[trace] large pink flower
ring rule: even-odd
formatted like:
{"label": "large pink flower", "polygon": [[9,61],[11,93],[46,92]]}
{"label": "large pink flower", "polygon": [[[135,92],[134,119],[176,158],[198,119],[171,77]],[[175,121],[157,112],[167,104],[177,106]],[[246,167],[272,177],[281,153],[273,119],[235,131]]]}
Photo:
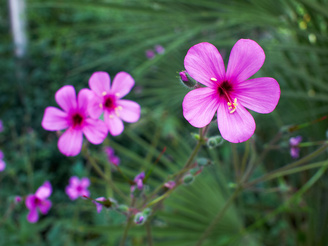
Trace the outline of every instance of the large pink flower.
{"label": "large pink flower", "polygon": [[228,141],[235,143],[246,141],[252,136],[255,130],[255,122],[253,117],[245,108],[245,107],[259,113],[270,113],[275,109],[280,97],[280,89],[279,85],[275,79],[267,77],[248,79],[260,69],[264,62],[265,58],[264,50],[254,41],[247,39],[240,39],[232,48],[226,72],[224,63],[222,58],[216,47],[209,43],[200,43],[190,48],[185,58],[184,63],[186,70],[190,76],[200,83],[206,86],[192,90],[185,97],[183,101],[183,114],[190,124],[196,127],[201,128],[209,124],[214,116],[215,112],[217,112],[218,127],[221,133],[222,137]]}
{"label": "large pink flower", "polygon": [[52,205],[51,201],[47,200],[47,198],[51,195],[52,191],[52,189],[51,185],[49,181],[45,181],[43,185],[39,187],[35,193],[36,194],[31,194],[27,196],[25,201],[26,207],[30,210],[28,216],[27,214],[27,219],[30,223],[34,223],[38,221],[39,216],[38,214],[38,210],[43,214],[47,214],[50,209]]}
{"label": "large pink flower", "polygon": [[76,98],[75,90],[73,86],[67,85],[57,91],[55,97],[56,101],[64,111],[54,107],[46,107],[42,122],[42,127],[47,130],[52,131],[62,130],[68,128],[59,139],[58,146],[60,152],[67,156],[75,156],[79,154],[81,150],[83,138],[83,133],[89,141],[94,144],[101,144],[106,137],[108,131],[103,121],[94,119],[88,117],[88,105],[90,93],[89,89],[83,89],[78,93],[78,97]]}
{"label": "large pink flower", "polygon": [[102,113],[104,113],[104,120],[110,133],[114,136],[121,134],[124,129],[124,126],[122,120],[131,123],[138,121],[140,116],[140,106],[136,102],[120,99],[129,93],[134,84],[134,79],[127,72],[119,72],[115,77],[111,86],[110,76],[105,72],[94,72],[89,80],[89,85],[92,91],[93,96],[91,97],[89,111],[91,117],[95,118],[99,118]]}

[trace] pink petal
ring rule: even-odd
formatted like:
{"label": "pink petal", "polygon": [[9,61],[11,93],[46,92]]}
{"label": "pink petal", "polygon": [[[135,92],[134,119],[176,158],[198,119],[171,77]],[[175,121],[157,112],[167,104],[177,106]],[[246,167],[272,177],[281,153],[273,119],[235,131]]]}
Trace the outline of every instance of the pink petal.
{"label": "pink petal", "polygon": [[[223,60],[219,52],[215,46],[207,42],[203,42],[195,45],[191,47],[187,53],[184,60],[184,65],[187,71],[192,78],[201,83],[205,85],[210,87],[214,87],[225,79],[225,68]],[[211,78],[218,80],[216,81],[212,81]]]}
{"label": "pink petal", "polygon": [[93,96],[93,92],[91,90],[87,89],[82,89],[78,94],[78,104],[79,112],[83,114],[84,115],[88,115],[88,107],[89,101]]}
{"label": "pink petal", "polygon": [[279,100],[280,96],[280,88],[278,83],[275,79],[266,77],[262,77],[244,81],[239,83],[235,83],[233,93],[231,93],[233,98],[237,98],[238,102],[239,102],[245,107],[259,113],[268,113],[272,112],[275,108]]}
{"label": "pink petal", "polygon": [[43,200],[41,205],[39,205],[39,209],[42,214],[47,214],[50,209],[52,205],[51,201],[47,200]]}
{"label": "pink petal", "polygon": [[127,100],[119,100],[118,103],[119,107],[120,106],[122,107],[118,109],[119,117],[124,121],[131,123],[137,122],[139,120],[140,116],[140,105],[133,101]]}
{"label": "pink petal", "polygon": [[111,86],[111,91],[119,98],[121,98],[128,94],[134,85],[135,84],[134,80],[131,75],[125,72],[121,72],[117,73],[113,81],[112,88]]}
{"label": "pink petal", "polygon": [[74,87],[70,85],[65,85],[67,86],[64,86],[56,92],[55,97],[55,99],[58,104],[65,112],[69,112],[72,109],[76,109],[77,105],[76,99],[76,95]]}
{"label": "pink petal", "polygon": [[40,199],[42,200],[47,198],[51,195],[52,191],[52,187],[49,181],[45,181],[43,185],[39,187],[35,193],[35,197],[36,196]]}
{"label": "pink petal", "polygon": [[83,137],[82,136],[82,131],[73,129],[74,128],[68,128],[62,135],[59,139],[58,143],[58,147],[61,153],[67,156],[75,156],[79,154],[81,150],[82,146]]}
{"label": "pink petal", "polygon": [[219,95],[214,89],[210,88],[199,88],[191,91],[185,96],[182,104],[184,117],[189,121],[189,123],[195,127],[201,128],[209,124],[211,121],[219,105]]}
{"label": "pink petal", "polygon": [[4,171],[6,167],[6,165],[5,160],[4,162],[1,158],[0,160],[0,172]]}
{"label": "pink petal", "polygon": [[82,187],[86,188],[89,187],[90,183],[90,180],[88,178],[84,177],[81,179],[81,183],[80,183]]}
{"label": "pink petal", "polygon": [[79,196],[78,192],[75,187],[70,186],[66,186],[65,191],[65,192],[69,197],[72,200],[74,200],[78,198]]}
{"label": "pink petal", "polygon": [[105,111],[104,116],[105,122],[109,131],[111,135],[115,136],[119,135],[123,132],[124,128],[124,126],[122,120],[119,118],[113,113],[110,113],[109,115],[108,111]]}
{"label": "pink petal", "polygon": [[93,93],[93,96],[90,98],[88,108],[88,113],[92,119],[98,119],[103,112],[103,106],[99,106],[103,103],[103,97],[100,97]]}
{"label": "pink petal", "polygon": [[38,214],[36,207],[35,209],[31,209],[28,215],[27,216],[27,220],[31,223],[35,223],[37,222],[39,217]]}
{"label": "pink petal", "polygon": [[41,125],[42,125],[43,128],[47,130],[52,131],[62,130],[68,128],[69,126],[68,116],[67,113],[62,111],[57,108],[53,107],[47,107],[45,110]]}
{"label": "pink petal", "polygon": [[230,142],[235,143],[243,142],[248,140],[253,134],[255,130],[256,125],[254,119],[250,113],[239,103],[238,104],[235,112],[230,114],[226,100],[222,99],[217,113],[218,125],[220,132],[223,138]]}
{"label": "pink petal", "polygon": [[79,185],[80,183],[80,179],[76,176],[72,176],[71,178],[70,176],[69,183],[69,184],[75,187]]}
{"label": "pink petal", "polygon": [[93,92],[94,91],[98,96],[102,96],[102,93],[105,92],[109,92],[110,88],[110,78],[109,74],[105,72],[100,71],[98,72],[93,73],[89,80],[89,86]]}
{"label": "pink petal", "polygon": [[248,79],[253,75],[261,68],[263,64],[265,59],[265,55],[263,50],[255,41],[248,39],[239,39],[233,47],[230,55],[226,75],[226,79],[231,82],[241,82]]}
{"label": "pink petal", "polygon": [[85,124],[82,130],[88,140],[89,141],[93,144],[99,144],[103,142],[107,135],[108,131],[106,124],[103,121],[89,118],[87,118],[85,122]]}
{"label": "pink petal", "polygon": [[36,208],[36,206],[34,200],[35,202],[35,195],[31,194],[30,194],[26,197],[25,202],[25,204],[28,209],[31,210]]}

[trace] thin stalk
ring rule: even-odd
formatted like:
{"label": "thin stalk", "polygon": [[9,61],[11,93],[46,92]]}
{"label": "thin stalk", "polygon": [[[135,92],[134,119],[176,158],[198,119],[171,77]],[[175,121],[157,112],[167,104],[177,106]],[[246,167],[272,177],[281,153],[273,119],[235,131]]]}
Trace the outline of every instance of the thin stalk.
{"label": "thin stalk", "polygon": [[225,213],[238,195],[241,190],[241,189],[239,186],[229,198],[226,202],[222,209],[220,210],[211,223],[204,232],[198,241],[195,245],[196,246],[201,246],[206,238],[210,235],[214,228],[224,215]]}
{"label": "thin stalk", "polygon": [[148,246],[153,246],[152,236],[151,227],[150,221],[147,221],[145,225],[147,233],[147,238]]}
{"label": "thin stalk", "polygon": [[[132,216],[133,212],[131,211],[129,211],[129,213],[127,217],[127,223],[125,228],[123,234],[120,244],[120,246],[124,246],[128,235],[128,232],[132,224],[133,219]],[[133,208],[135,204],[136,200],[136,198],[134,197],[131,202],[130,208]]]}

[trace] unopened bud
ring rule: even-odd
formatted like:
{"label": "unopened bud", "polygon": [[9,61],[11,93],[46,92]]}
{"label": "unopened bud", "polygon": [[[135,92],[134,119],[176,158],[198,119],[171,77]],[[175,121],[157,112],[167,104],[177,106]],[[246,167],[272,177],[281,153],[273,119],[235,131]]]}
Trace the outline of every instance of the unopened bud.
{"label": "unopened bud", "polygon": [[197,83],[194,79],[192,79],[186,71],[183,71],[179,72],[179,79],[182,84],[188,88],[194,88]]}
{"label": "unopened bud", "polygon": [[191,135],[195,140],[199,141],[200,139],[200,135],[195,133],[191,133]]}
{"label": "unopened bud", "polygon": [[211,149],[219,146],[223,144],[224,139],[220,136],[219,135],[215,136],[208,138],[207,142],[207,146]]}
{"label": "unopened bud", "polygon": [[146,220],[146,218],[143,213],[140,212],[136,214],[134,218],[134,220],[135,224],[140,225],[144,224],[144,223]]}
{"label": "unopened bud", "polygon": [[117,211],[123,213],[127,213],[129,211],[129,207],[127,205],[121,204],[123,205],[119,205],[117,208]]}
{"label": "unopened bud", "polygon": [[198,166],[207,166],[212,164],[212,163],[209,159],[202,157],[198,158],[197,157],[197,161],[196,159]]}
{"label": "unopened bud", "polygon": [[186,174],[183,178],[183,182],[186,186],[187,185],[191,184],[194,180],[194,176],[191,174]]}

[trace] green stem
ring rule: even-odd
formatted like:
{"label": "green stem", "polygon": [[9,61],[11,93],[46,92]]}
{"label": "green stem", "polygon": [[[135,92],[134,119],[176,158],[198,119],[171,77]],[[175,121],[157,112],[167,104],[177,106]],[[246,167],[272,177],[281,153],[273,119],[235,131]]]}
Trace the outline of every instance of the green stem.
{"label": "green stem", "polygon": [[151,230],[151,226],[150,221],[147,221],[145,227],[146,227],[147,235],[148,246],[153,246],[152,235]]}
{"label": "green stem", "polygon": [[214,228],[224,215],[225,213],[238,195],[241,190],[241,188],[240,187],[235,190],[235,191],[229,198],[226,202],[223,207],[218,213],[210,224],[204,232],[198,241],[195,245],[196,246],[201,246],[206,238],[210,235]]}
{"label": "green stem", "polygon": [[[125,242],[127,238],[128,232],[132,224],[133,218],[132,219],[133,212],[131,211],[129,211],[129,213],[127,217],[127,223],[125,228],[123,234],[120,244],[120,246],[124,246],[125,244]],[[133,208],[135,204],[136,200],[136,198],[134,197],[131,202],[130,208]]]}

